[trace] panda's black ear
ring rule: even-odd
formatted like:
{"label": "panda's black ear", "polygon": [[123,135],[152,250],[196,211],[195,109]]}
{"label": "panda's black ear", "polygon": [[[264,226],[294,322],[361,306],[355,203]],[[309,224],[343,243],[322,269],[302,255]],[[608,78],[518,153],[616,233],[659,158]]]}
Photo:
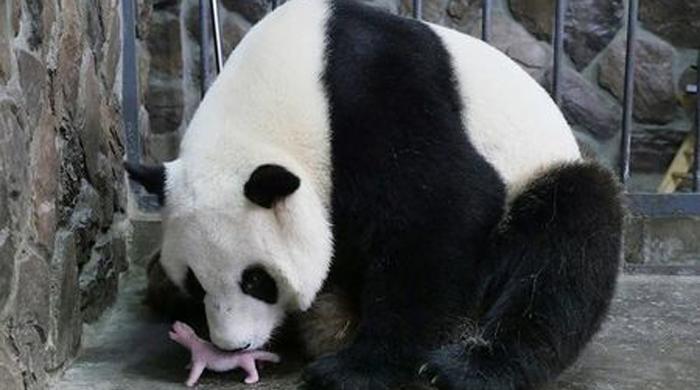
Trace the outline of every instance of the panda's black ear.
{"label": "panda's black ear", "polygon": [[145,188],[148,192],[158,196],[158,202],[163,205],[165,198],[165,184],[166,176],[165,167],[162,165],[152,166],[142,165],[137,163],[125,162],[124,165],[130,179],[136,181]]}
{"label": "panda's black ear", "polygon": [[260,206],[267,208],[271,208],[275,202],[295,192],[300,187],[300,179],[295,175],[282,166],[273,164],[259,165],[254,171],[244,186],[244,194],[250,201]]}

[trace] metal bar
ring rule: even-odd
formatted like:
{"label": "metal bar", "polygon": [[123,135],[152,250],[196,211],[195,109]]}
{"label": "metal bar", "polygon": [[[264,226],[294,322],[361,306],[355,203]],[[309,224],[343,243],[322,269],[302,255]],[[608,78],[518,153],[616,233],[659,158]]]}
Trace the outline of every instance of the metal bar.
{"label": "metal bar", "polygon": [[553,100],[559,105],[561,102],[561,98],[562,92],[561,88],[563,69],[562,65],[564,50],[564,38],[565,32],[564,28],[565,22],[565,15],[568,4],[566,0],[557,0],[556,7],[555,23],[554,38],[553,36],[554,56],[552,90]]}
{"label": "metal bar", "polygon": [[422,19],[422,0],[413,0],[412,5],[412,12],[413,18],[420,20]]}
{"label": "metal bar", "polygon": [[698,53],[696,68],[696,101],[695,124],[694,123],[695,130],[694,161],[694,171],[693,192],[700,192],[700,50]]}
{"label": "metal bar", "polygon": [[482,11],[482,40],[486,42],[490,42],[491,37],[492,15],[492,0],[483,0]]}
{"label": "metal bar", "polygon": [[632,214],[651,217],[700,216],[700,194],[696,193],[678,193],[668,194],[646,193],[632,193],[627,195],[628,203],[628,207]]}
{"label": "metal bar", "polygon": [[122,18],[123,22],[122,35],[122,103],[123,122],[126,134],[126,151],[127,161],[134,163],[139,163],[141,156],[141,145],[138,127],[139,115],[138,81],[137,76],[138,72],[136,58],[136,48],[135,43],[136,39],[135,26],[135,9],[134,0],[124,0],[122,3]]}
{"label": "metal bar", "polygon": [[214,33],[214,45],[216,61],[216,66],[217,74],[220,73],[223,66],[223,59],[221,41],[220,22],[219,15],[218,0],[210,0],[210,3]]}
{"label": "metal bar", "polygon": [[634,94],[635,47],[638,20],[638,0],[629,0],[628,11],[626,61],[625,68],[624,91],[624,107],[622,125],[622,135],[620,157],[620,177],[622,184],[626,186],[630,173],[631,135],[632,116],[633,112]]}
{"label": "metal bar", "polygon": [[209,39],[210,35],[209,20],[209,10],[207,6],[207,0],[199,0],[200,33],[200,57],[201,79],[200,81],[201,95],[204,96],[209,85],[209,72],[210,68],[209,53]]}

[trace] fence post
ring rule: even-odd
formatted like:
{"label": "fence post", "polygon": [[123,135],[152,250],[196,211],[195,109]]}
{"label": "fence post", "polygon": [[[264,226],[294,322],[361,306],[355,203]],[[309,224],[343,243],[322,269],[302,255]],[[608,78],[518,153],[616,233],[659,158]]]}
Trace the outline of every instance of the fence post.
{"label": "fence post", "polygon": [[565,23],[565,17],[567,6],[567,0],[557,0],[556,6],[555,27],[553,40],[554,50],[554,59],[552,85],[552,92],[553,98],[557,105],[560,105],[561,101],[562,90],[561,86],[562,82],[562,75],[563,69],[562,64],[564,52],[564,41],[565,31],[564,27]]}
{"label": "fence post", "polygon": [[491,36],[492,14],[492,0],[483,0],[482,11],[482,40],[485,42],[490,42]]}
{"label": "fence post", "polygon": [[625,71],[624,88],[624,106],[622,126],[622,134],[620,156],[620,181],[626,186],[630,173],[631,137],[631,131],[634,97],[635,56],[635,47],[638,11],[638,0],[629,0],[628,10],[627,31],[627,39]]}

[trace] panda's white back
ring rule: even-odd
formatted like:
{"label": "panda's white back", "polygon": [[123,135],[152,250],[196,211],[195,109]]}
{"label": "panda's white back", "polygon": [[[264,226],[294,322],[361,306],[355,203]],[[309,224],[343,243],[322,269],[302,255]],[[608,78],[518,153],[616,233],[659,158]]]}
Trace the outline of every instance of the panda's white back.
{"label": "panda's white back", "polygon": [[531,178],[534,173],[561,162],[574,161],[582,157],[572,132],[561,112],[544,89],[518,65],[501,52],[478,39],[440,26],[430,25],[441,38],[451,55],[460,93],[465,101],[463,115],[464,124],[471,142],[499,173],[511,191]]}

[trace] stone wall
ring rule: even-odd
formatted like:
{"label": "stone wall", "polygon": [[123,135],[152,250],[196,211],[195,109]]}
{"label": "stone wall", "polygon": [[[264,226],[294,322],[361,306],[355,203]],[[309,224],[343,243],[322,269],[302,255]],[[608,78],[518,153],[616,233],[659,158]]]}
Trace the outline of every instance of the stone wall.
{"label": "stone wall", "polygon": [[[685,85],[696,77],[692,68],[700,41],[700,3],[683,0],[643,0],[640,9],[641,27],[637,54],[632,169],[642,177],[663,172],[691,126],[693,98],[684,93]],[[565,48],[567,53],[562,108],[580,140],[604,162],[613,165],[618,156],[622,110],[622,78],[624,68],[626,0],[577,0],[568,2]],[[177,156],[177,143],[199,100],[199,35],[197,2],[183,2],[175,0],[156,0],[149,44],[152,58],[147,105],[151,114],[151,130],[144,133],[147,156],[154,160],[168,160]],[[555,0],[494,0],[492,43],[519,63],[543,85],[548,85],[551,78],[552,50],[551,41]],[[423,16],[427,20],[479,37],[481,30],[481,0],[423,0]],[[229,53],[245,32],[269,10],[268,2],[261,0],[224,0],[221,14],[225,53]],[[412,0],[363,0],[390,12],[409,16]],[[656,182],[645,183],[635,181],[640,187],[653,190]]]}
{"label": "stone wall", "polygon": [[115,298],[119,273],[126,269],[124,215],[126,196],[121,163],[124,154],[123,131],[120,109],[121,81],[120,75],[121,31],[120,2],[116,0],[1,0],[0,5],[0,389],[44,388],[53,374],[61,371],[76,353],[80,343],[82,322],[95,320]]}

